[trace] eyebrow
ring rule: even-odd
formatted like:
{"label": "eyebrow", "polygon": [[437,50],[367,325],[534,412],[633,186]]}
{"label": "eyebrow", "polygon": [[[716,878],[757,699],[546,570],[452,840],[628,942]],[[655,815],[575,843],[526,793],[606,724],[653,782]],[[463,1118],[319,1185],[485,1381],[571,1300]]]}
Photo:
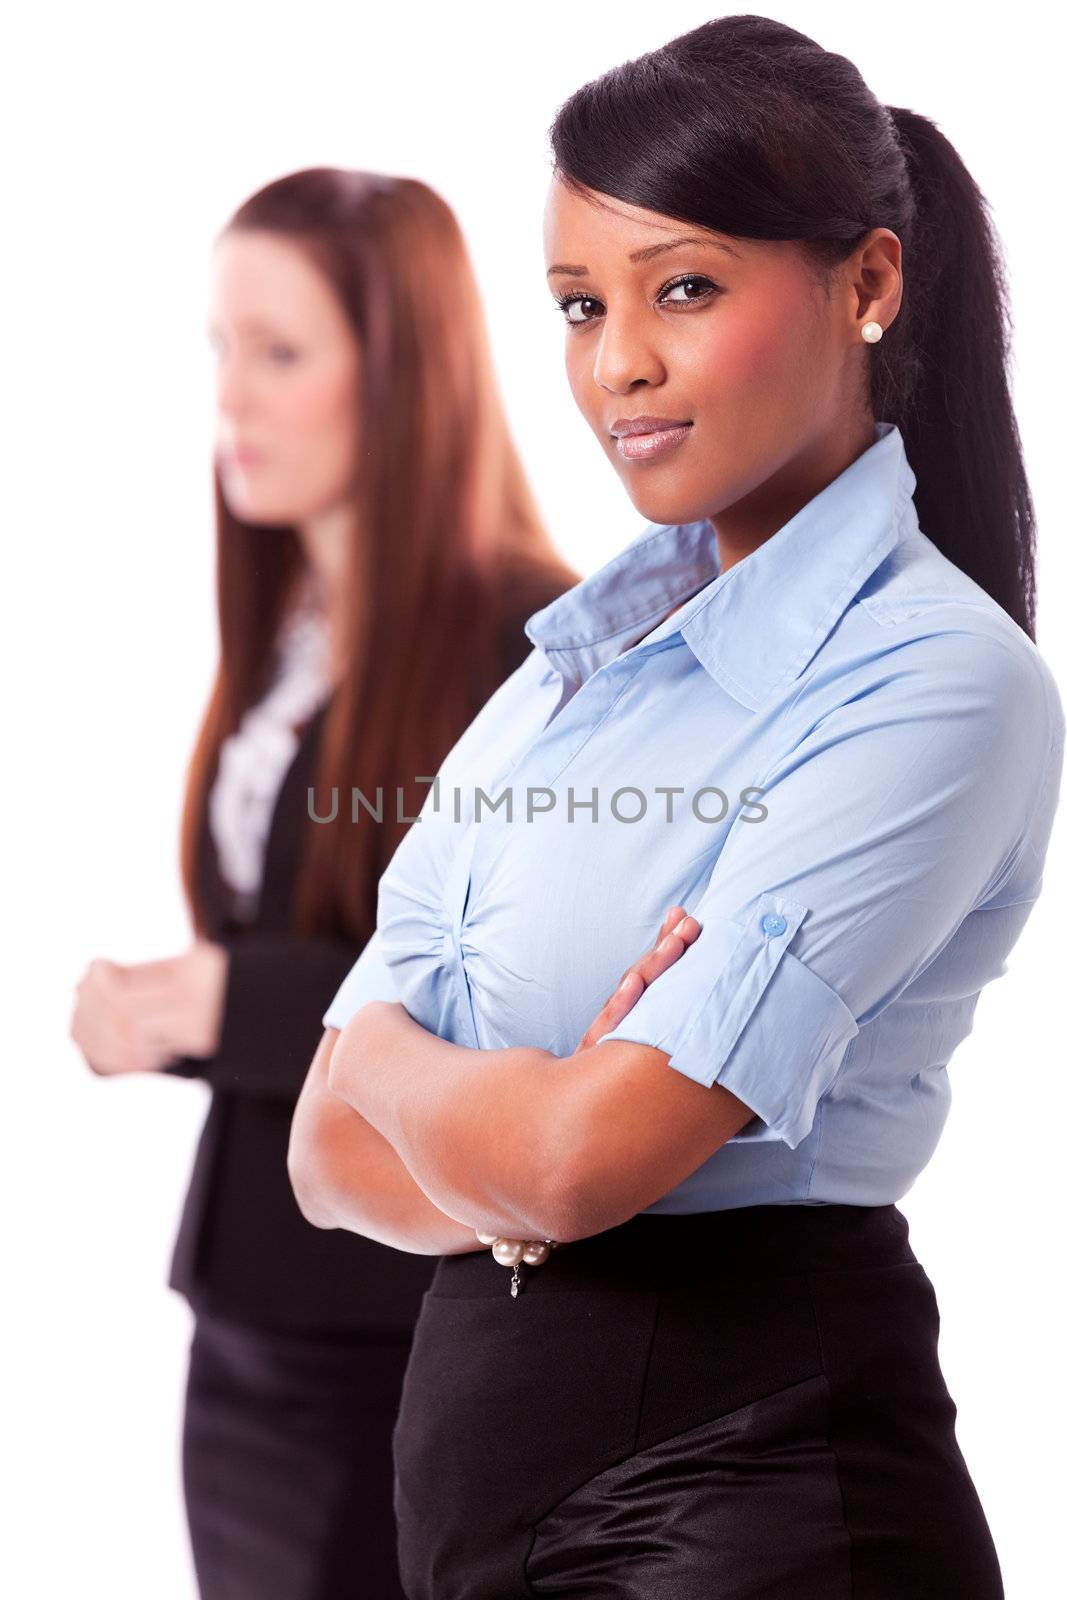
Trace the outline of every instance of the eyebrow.
{"label": "eyebrow", "polygon": [[[259,335],[270,337],[281,337],[280,330],[270,323],[254,317],[236,319],[235,324],[239,330],[254,336]],[[210,335],[217,331],[217,325],[210,319],[206,324],[206,332]]]}
{"label": "eyebrow", "polygon": [[[682,236],[638,250],[630,254],[629,260],[634,263],[644,262],[661,254],[686,246],[707,246],[718,249],[740,260],[740,253],[725,243],[704,237],[691,236]],[[555,264],[547,269],[546,276],[550,277],[555,274],[574,276],[588,276],[588,268],[582,265]]]}

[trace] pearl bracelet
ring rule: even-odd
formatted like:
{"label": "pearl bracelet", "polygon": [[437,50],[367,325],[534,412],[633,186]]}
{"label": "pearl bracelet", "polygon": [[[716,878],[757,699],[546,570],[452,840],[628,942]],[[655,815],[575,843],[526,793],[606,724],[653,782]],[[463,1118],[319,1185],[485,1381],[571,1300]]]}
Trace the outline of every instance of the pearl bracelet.
{"label": "pearl bracelet", "polygon": [[532,1266],[539,1266],[545,1262],[557,1242],[552,1240],[522,1240],[475,1231],[480,1243],[490,1246],[495,1260],[502,1265],[513,1268],[510,1291],[513,1298],[517,1296],[522,1285],[519,1270],[520,1262]]}

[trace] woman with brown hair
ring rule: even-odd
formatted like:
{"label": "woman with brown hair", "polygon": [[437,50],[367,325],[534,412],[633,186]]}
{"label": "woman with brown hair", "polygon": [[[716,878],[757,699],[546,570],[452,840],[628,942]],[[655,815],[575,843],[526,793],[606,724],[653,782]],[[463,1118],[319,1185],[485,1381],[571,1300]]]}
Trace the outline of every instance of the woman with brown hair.
{"label": "woman with brown hair", "polygon": [[326,1004],[374,931],[378,879],[425,795],[424,786],[470,719],[531,651],[523,621],[575,582],[546,535],[502,413],[473,269],[454,215],[440,196],[419,181],[328,168],[297,172],[268,185],[239,208],[215,244],[210,333],[218,355],[216,488],[219,666],[188,771],[180,859],[196,939],[183,955],[129,966],[94,960],[79,985],[71,1033],[97,1073],[159,1070],[204,1079],[212,1091],[170,1275],[195,1312],[184,1431],[185,1492],[198,1579],[204,1599],[315,1600],[356,1591],[384,1600],[401,1593],[395,1561],[390,1440],[413,1325],[435,1261],[345,1231],[319,1232],[300,1215],[285,1168],[290,1121]]}

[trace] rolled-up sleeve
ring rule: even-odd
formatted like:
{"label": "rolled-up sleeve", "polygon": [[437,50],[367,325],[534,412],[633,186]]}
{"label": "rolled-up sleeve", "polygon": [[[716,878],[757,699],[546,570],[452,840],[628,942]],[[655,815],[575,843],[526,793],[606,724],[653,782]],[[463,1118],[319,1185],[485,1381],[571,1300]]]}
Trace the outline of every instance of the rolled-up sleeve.
{"label": "rolled-up sleeve", "polygon": [[823,712],[757,786],[766,816],[752,823],[737,815],[706,883],[685,908],[701,925],[700,935],[667,971],[650,984],[620,1024],[601,1039],[643,1042],[667,1053],[671,1066],[704,1085],[719,1083],[752,1109],[759,1121],[745,1126],[741,1138],[778,1139],[794,1149],[811,1131],[818,1103],[835,1082],[858,1030],[894,1001],[939,954],[968,914],[1007,887],[1011,900],[1035,898],[1063,764],[1063,712],[1053,683],[1037,655],[996,637],[959,633],[935,634],[884,653],[874,679],[847,701]]}
{"label": "rolled-up sleeve", "polygon": [[360,1007],[375,1000],[398,1001],[400,997],[391,973],[383,957],[380,937],[377,930],[368,942],[344,979],[322,1018],[323,1026],[341,1030]]}

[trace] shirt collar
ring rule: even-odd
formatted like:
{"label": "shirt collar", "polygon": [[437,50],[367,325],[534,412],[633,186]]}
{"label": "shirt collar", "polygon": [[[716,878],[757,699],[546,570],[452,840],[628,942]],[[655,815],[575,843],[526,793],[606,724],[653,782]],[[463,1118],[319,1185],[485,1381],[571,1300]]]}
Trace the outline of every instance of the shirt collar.
{"label": "shirt collar", "polygon": [[[703,666],[729,694],[751,710],[801,673],[862,586],[908,530],[918,526],[912,495],[917,483],[896,424],[875,422],[876,441],[757,549],[722,573],[714,528],[709,520],[673,526],[649,525],[621,553],[526,620],[525,634],[566,681],[580,682],[639,640],[641,651],[679,633]],[[651,620],[685,598],[682,608],[643,638]]]}

